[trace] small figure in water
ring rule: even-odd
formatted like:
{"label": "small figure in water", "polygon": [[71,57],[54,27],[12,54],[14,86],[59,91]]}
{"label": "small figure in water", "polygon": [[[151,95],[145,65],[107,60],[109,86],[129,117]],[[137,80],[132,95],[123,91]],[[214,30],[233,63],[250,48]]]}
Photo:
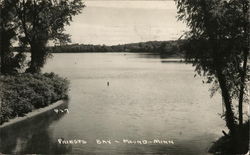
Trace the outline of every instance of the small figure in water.
{"label": "small figure in water", "polygon": [[109,80],[107,83],[107,86],[109,86]]}

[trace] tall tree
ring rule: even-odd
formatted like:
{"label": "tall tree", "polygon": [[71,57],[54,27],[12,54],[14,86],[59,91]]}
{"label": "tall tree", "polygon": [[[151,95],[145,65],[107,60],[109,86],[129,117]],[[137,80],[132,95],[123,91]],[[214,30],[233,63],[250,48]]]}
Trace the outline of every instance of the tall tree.
{"label": "tall tree", "polygon": [[1,0],[0,3],[1,10],[0,19],[0,44],[1,62],[1,73],[5,74],[11,71],[10,63],[12,55],[11,51],[12,39],[14,39],[16,35],[16,32],[17,26],[15,22],[14,7],[15,4],[9,0]]}
{"label": "tall tree", "polygon": [[242,123],[242,104],[247,102],[247,87],[246,83],[250,80],[247,74],[249,71],[248,61],[249,49],[249,0],[175,0],[178,11],[178,19],[186,22],[190,30],[186,34],[186,42],[183,47],[186,52],[186,59],[193,62],[193,64],[196,68],[196,70],[199,75],[203,75],[207,77],[207,83],[214,83],[213,91],[220,90],[226,110],[225,115],[226,124],[230,131],[231,136],[237,132],[237,120],[235,115],[236,111],[234,107],[238,105],[238,111],[239,115],[238,120],[240,126]]}
{"label": "tall tree", "polygon": [[31,52],[31,60],[30,65],[27,71],[33,73],[40,72],[41,67],[43,67],[49,52],[46,46],[49,41],[53,41],[66,42],[70,41],[69,35],[64,33],[65,27],[67,25],[69,25],[72,20],[72,16],[79,14],[84,6],[83,2],[80,0],[14,0],[16,4],[15,6],[20,25],[21,25],[20,31],[21,31],[20,39],[24,45],[29,45]]}

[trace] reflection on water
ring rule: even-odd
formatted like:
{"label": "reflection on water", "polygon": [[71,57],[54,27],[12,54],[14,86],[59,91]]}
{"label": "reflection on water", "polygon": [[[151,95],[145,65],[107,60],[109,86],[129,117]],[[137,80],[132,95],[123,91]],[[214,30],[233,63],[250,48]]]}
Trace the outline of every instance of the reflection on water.
{"label": "reflection on water", "polygon": [[[200,77],[194,78],[194,69],[191,64],[180,63],[176,63],[177,60],[167,59],[157,55],[130,53],[85,53],[65,54],[54,54],[53,59],[49,60],[43,71],[49,72],[53,71],[69,79],[71,84],[69,95],[69,113],[62,116],[55,115],[53,112],[41,117],[26,123],[19,124],[15,127],[12,127],[1,132],[1,144],[0,152],[7,153],[15,152],[32,153],[43,153],[98,154],[156,154],[183,155],[189,154],[200,155],[206,154],[209,147],[215,140],[221,136],[221,129],[225,126],[224,122],[218,115],[221,111],[221,99],[217,94],[212,100],[209,96],[208,86],[202,84]],[[114,143],[115,140],[122,141],[123,139],[136,140],[151,140],[155,139],[164,140],[173,140],[175,144],[149,144],[145,145],[137,144],[132,144]],[[69,144],[59,145],[57,140],[61,138],[67,140],[77,139],[87,141],[87,144]],[[95,139],[111,140],[113,144],[97,144]]]}
{"label": "reflection on water", "polygon": [[[37,153],[66,153],[70,152],[72,148],[71,147],[70,145],[59,145],[54,139],[53,140],[51,135],[52,133],[49,128],[54,123],[58,121],[63,117],[65,113],[55,113],[53,109],[49,111],[41,114],[33,118],[28,119],[23,121],[1,129],[0,132],[1,136],[0,147],[0,152],[7,154],[12,154],[16,153],[20,154],[25,154],[30,153],[28,154]],[[68,103],[66,100],[63,104],[56,108],[68,108]]]}
{"label": "reflection on water", "polygon": [[[146,59],[144,58],[148,59],[159,61],[159,59],[161,63],[185,63],[184,59],[173,57],[169,57],[169,55],[164,53],[140,53],[138,54],[133,54],[135,55],[128,54],[128,55],[129,56],[131,57],[129,58],[137,58]],[[126,57],[127,55],[127,54],[124,54]]]}

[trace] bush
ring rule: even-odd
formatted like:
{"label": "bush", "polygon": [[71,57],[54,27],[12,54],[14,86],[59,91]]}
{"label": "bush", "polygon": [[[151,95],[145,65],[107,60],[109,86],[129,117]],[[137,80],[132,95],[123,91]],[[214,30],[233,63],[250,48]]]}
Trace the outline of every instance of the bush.
{"label": "bush", "polygon": [[0,76],[0,83],[1,89],[0,94],[1,100],[0,119],[0,124],[7,121],[12,118],[18,116],[22,116],[29,112],[30,112],[34,109],[41,108],[47,106],[52,103],[58,100],[63,99],[67,97],[68,87],[69,87],[69,83],[66,79],[62,78],[57,75],[53,73],[37,74],[30,74],[27,73],[23,74],[17,74],[14,76]]}
{"label": "bush", "polygon": [[14,110],[9,107],[11,106],[9,106],[3,102],[1,101],[0,100],[1,104],[0,105],[1,105],[0,120],[1,125],[2,123],[7,121],[12,117],[10,117],[13,111]]}

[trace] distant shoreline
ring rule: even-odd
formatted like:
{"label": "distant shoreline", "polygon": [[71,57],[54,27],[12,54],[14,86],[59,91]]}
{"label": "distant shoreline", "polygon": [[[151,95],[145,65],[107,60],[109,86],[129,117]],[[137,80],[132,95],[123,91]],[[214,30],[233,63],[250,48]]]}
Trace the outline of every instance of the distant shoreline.
{"label": "distant shoreline", "polygon": [[[74,44],[70,44],[55,46],[49,46],[47,47],[51,54],[52,53],[108,53],[106,52],[115,53],[121,53],[125,52],[130,53],[143,53],[158,54],[163,55],[167,57],[173,57],[182,58],[184,57],[184,53],[180,48],[180,46],[186,41],[184,40],[170,40],[168,41],[154,41],[142,42],[125,44],[113,45],[104,45],[80,44],[76,43]],[[14,47],[16,51],[18,51],[20,47]]]}

